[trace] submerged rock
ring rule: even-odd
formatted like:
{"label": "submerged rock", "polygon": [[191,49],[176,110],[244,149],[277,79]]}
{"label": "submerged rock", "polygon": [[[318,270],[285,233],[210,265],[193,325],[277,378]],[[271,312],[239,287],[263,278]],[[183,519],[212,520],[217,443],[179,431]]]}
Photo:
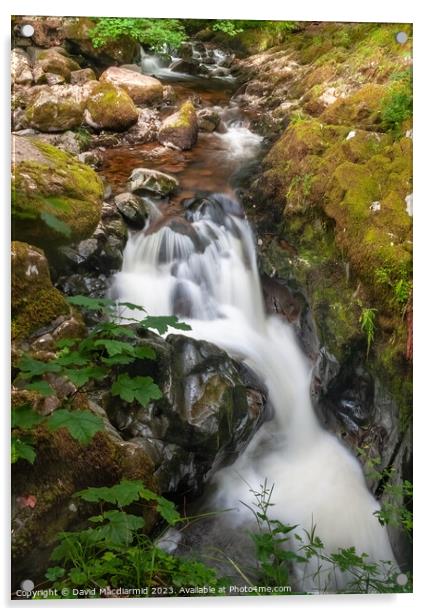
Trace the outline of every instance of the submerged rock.
{"label": "submerged rock", "polygon": [[141,74],[133,70],[119,67],[110,67],[100,76],[100,81],[111,83],[125,90],[136,104],[148,104],[160,102],[163,96],[163,87],[160,81],[150,76]]}
{"label": "submerged rock", "polygon": [[159,131],[158,138],[159,142],[165,145],[184,150],[191,149],[197,140],[198,132],[198,122],[195,108],[191,101],[186,101],[177,112],[171,115],[163,121]]}
{"label": "submerged rock", "polygon": [[179,184],[177,180],[172,176],[156,170],[143,168],[138,168],[133,170],[129,178],[128,185],[130,192],[137,193],[152,193],[161,196],[165,196],[175,191]]}

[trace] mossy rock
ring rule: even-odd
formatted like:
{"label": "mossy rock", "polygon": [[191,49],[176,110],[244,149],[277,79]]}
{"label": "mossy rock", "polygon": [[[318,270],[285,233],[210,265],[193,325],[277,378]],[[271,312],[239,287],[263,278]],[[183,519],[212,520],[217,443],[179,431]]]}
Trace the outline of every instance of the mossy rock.
{"label": "mossy rock", "polygon": [[170,145],[183,150],[191,149],[197,140],[198,134],[198,121],[196,111],[192,102],[189,100],[184,103],[177,112],[167,117],[163,122],[159,130],[158,141],[164,145]]}
{"label": "mossy rock", "polygon": [[87,124],[98,130],[106,129],[110,130],[121,131],[125,130],[137,122],[139,116],[139,112],[129,94],[124,90],[110,83],[92,82],[89,85],[89,95],[86,103],[85,118]]}
{"label": "mossy rock", "polygon": [[24,115],[24,120],[27,125],[42,132],[60,132],[79,127],[83,122],[83,117],[86,99],[83,90],[79,86],[73,85],[57,85],[50,87],[41,87],[34,96],[30,96],[29,104]]}
{"label": "mossy rock", "polygon": [[99,222],[102,204],[103,184],[93,169],[79,162],[71,155],[45,142],[24,137],[14,137],[12,176],[12,231],[13,239],[30,243],[50,251],[56,246],[85,239],[91,235]]}
{"label": "mossy rock", "polygon": [[70,315],[71,311],[70,306],[59,291],[53,287],[50,277],[48,263],[42,250],[26,243],[15,241],[12,245],[11,253],[12,257],[12,340],[21,340],[49,323],[61,315]]}
{"label": "mossy rock", "polygon": [[367,129],[376,129],[381,123],[381,102],[387,91],[387,87],[382,84],[371,83],[364,86],[355,92],[344,98],[340,98],[330,105],[320,116],[321,120],[330,124],[338,124]]}
{"label": "mossy rock", "polygon": [[70,82],[71,72],[74,71],[79,70],[80,66],[77,62],[63,54],[59,53],[54,50],[48,50],[39,53],[35,67],[35,68],[40,67],[44,73],[50,73],[60,75],[65,78],[66,81]]}

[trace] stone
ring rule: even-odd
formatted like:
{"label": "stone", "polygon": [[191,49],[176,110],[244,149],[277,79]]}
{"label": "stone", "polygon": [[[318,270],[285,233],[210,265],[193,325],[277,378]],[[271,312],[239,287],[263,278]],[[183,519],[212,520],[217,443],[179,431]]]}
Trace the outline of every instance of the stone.
{"label": "stone", "polygon": [[12,232],[14,239],[31,243],[50,251],[57,245],[88,238],[95,229],[100,218],[103,190],[102,182],[91,168],[79,162],[72,156],[49,144],[33,138],[14,136],[13,141],[12,189]]}
{"label": "stone", "polygon": [[158,139],[161,144],[183,150],[191,149],[197,140],[198,132],[198,122],[194,104],[190,101],[186,101],[177,112],[169,116],[163,121],[158,134]]}
{"label": "stone", "polygon": [[174,89],[172,85],[168,85],[163,87],[163,102],[167,104],[167,105],[171,105],[175,103],[177,99],[177,96]]}
{"label": "stone", "polygon": [[92,68],[83,68],[85,69],[72,70],[70,76],[70,80],[71,84],[82,85],[90,81],[97,80],[95,73]]}
{"label": "stone", "polygon": [[125,221],[127,225],[135,229],[139,230],[143,228],[149,216],[149,206],[144,199],[138,195],[130,193],[122,193],[115,196],[114,201],[115,205]]}
{"label": "stone", "polygon": [[74,85],[55,85],[51,87],[42,86],[29,103],[24,116],[27,125],[43,132],[59,132],[79,127],[83,121],[86,97],[81,87]]}
{"label": "stone", "polygon": [[197,116],[198,124],[199,129],[205,132],[212,132],[217,129],[220,123],[220,115],[215,111],[211,109],[202,109],[197,112]]}
{"label": "stone", "polygon": [[195,75],[199,74],[200,70],[200,65],[198,61],[193,59],[185,60],[180,59],[175,61],[171,64],[170,69],[175,72],[182,73],[190,74],[191,75]]}
{"label": "stone", "polygon": [[119,131],[125,130],[137,122],[139,115],[138,110],[135,106],[133,101],[125,90],[116,86],[111,83],[94,82],[90,82],[85,86],[88,92],[84,116],[85,121],[88,125],[97,130],[105,129]]}
{"label": "stone", "polygon": [[160,196],[167,196],[176,190],[179,185],[178,181],[172,176],[156,170],[144,168],[137,168],[132,171],[128,181],[128,188],[131,193],[141,193],[145,194],[150,193]]}
{"label": "stone", "polygon": [[135,71],[119,67],[109,67],[100,77],[100,81],[110,83],[121,88],[126,91],[133,101],[137,104],[149,104],[161,102],[163,95],[163,87],[160,81],[151,76],[140,74]]}
{"label": "stone", "polygon": [[59,75],[63,77],[65,81],[70,82],[71,76],[71,72],[79,70],[80,68],[79,64],[72,59],[63,54],[56,52],[55,50],[49,49],[38,54],[38,58],[35,64],[35,69],[42,69],[44,73],[47,73]]}
{"label": "stone", "polygon": [[20,48],[14,48],[11,53],[11,79],[12,83],[27,86],[31,85],[33,81],[33,75],[28,54]]}
{"label": "stone", "polygon": [[48,264],[44,253],[41,249],[19,241],[13,241],[11,250],[12,265],[12,338],[20,340],[28,336],[52,321],[60,315],[69,316],[71,311],[70,306],[59,291],[52,286]]}

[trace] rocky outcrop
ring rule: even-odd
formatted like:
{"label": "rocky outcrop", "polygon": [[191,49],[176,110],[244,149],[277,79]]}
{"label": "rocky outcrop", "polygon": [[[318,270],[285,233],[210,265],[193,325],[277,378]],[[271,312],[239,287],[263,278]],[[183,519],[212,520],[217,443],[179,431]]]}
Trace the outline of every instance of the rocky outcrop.
{"label": "rocky outcrop", "polygon": [[15,239],[31,243],[50,251],[57,245],[84,239],[91,235],[99,221],[102,203],[103,187],[102,182],[91,168],[78,162],[73,156],[37,139],[15,137],[13,143],[12,194],[12,234]]}
{"label": "rocky outcrop", "polygon": [[61,315],[70,315],[71,311],[70,306],[58,290],[53,287],[50,276],[48,263],[42,250],[26,243],[14,241],[11,248],[12,262],[12,340],[22,340]]}
{"label": "rocky outcrop", "polygon": [[143,168],[138,168],[133,170],[129,178],[128,185],[129,190],[133,193],[144,194],[151,194],[159,196],[165,196],[170,194],[175,191],[179,184],[177,180],[172,176],[156,170]]}
{"label": "rocky outcrop", "polygon": [[191,101],[186,101],[177,112],[171,115],[163,121],[159,131],[158,138],[159,142],[165,145],[183,150],[191,149],[197,140],[198,130],[198,122],[195,109]]}
{"label": "rocky outcrop", "polygon": [[137,122],[139,115],[138,111],[129,95],[126,91],[110,83],[90,82],[88,85],[88,97],[85,110],[85,120],[88,125],[97,130],[107,129],[112,130],[121,131],[125,130]]}
{"label": "rocky outcrop", "polygon": [[147,332],[140,341],[155,349],[157,356],[157,366],[152,362],[138,362],[130,369],[129,374],[148,374],[155,377],[163,394],[162,399],[152,402],[145,408],[137,404],[126,404],[112,395],[107,402],[107,413],[114,425],[125,438],[141,445],[155,463],[155,476],[162,491],[174,494],[184,492],[197,494],[201,490],[205,479],[221,465],[233,462],[251,438],[257,428],[266,416],[266,393],[253,374],[212,344],[177,335],[171,335],[165,340]]}
{"label": "rocky outcrop", "polygon": [[117,67],[109,67],[100,77],[100,81],[110,83],[121,88],[126,91],[134,102],[139,105],[150,104],[160,102],[163,96],[163,87],[160,81],[150,76],[141,74],[135,71]]}

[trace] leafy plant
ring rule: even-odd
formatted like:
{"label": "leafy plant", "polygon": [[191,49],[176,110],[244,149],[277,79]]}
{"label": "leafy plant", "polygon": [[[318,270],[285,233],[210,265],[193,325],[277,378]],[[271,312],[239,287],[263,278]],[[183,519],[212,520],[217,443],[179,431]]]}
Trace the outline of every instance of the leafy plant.
{"label": "leafy plant", "polygon": [[135,18],[99,18],[96,25],[89,33],[89,37],[94,47],[97,48],[127,36],[154,50],[160,50],[167,46],[171,48],[176,48],[185,40],[186,36],[184,28],[180,21],[176,19],[157,19]]}
{"label": "leafy plant", "polygon": [[403,306],[408,302],[410,296],[411,290],[411,282],[404,279],[400,279],[395,285],[394,289],[394,293],[395,299],[397,303]]}
{"label": "leafy plant", "polygon": [[221,582],[214,570],[195,560],[170,555],[157,547],[157,542],[144,534],[143,530],[146,524],[145,514],[137,515],[126,509],[156,508],[163,520],[172,527],[182,519],[172,503],[149,489],[140,480],[122,480],[120,484],[109,487],[89,488],[76,493],[75,497],[100,506],[101,512],[88,518],[88,526],[82,530],[59,533],[59,543],[52,553],[51,560],[56,564],[45,572],[45,577],[56,589],[73,588],[79,589],[98,588],[103,596],[108,589],[129,588],[166,588],[169,594],[177,594],[177,590],[183,586],[217,586]]}
{"label": "leafy plant", "polygon": [[[154,360],[156,356],[154,350],[146,344],[131,344],[139,329],[153,329],[165,334],[169,327],[184,330],[191,329],[187,324],[179,322],[176,317],[141,317],[143,308],[127,302],[121,303],[106,299],[96,299],[80,296],[67,298],[71,304],[99,315],[99,320],[84,339],[78,338],[61,339],[57,344],[57,351],[54,357],[45,362],[24,353],[18,364],[19,373],[16,382],[19,387],[35,391],[47,397],[56,393],[49,382],[53,375],[73,384],[75,392],[63,401],[63,408],[57,409],[46,419],[27,406],[14,409],[12,417],[13,440],[12,451],[12,462],[23,459],[33,463],[36,455],[31,434],[32,429],[42,424],[49,430],[66,429],[73,438],[83,444],[88,444],[97,432],[104,429],[103,421],[89,410],[73,408],[77,392],[88,393],[98,384],[105,381],[110,387],[111,393],[129,403],[135,400],[144,406],[163,395],[150,376],[130,376],[127,371],[127,366],[139,360]],[[138,317],[128,317],[123,313],[125,309],[138,312]],[[118,320],[129,322],[125,325]]]}
{"label": "leafy plant", "polygon": [[395,85],[382,100],[381,111],[382,124],[384,129],[390,131],[399,132],[403,122],[412,116],[413,110],[413,95],[410,87],[407,87],[403,85]]}
{"label": "leafy plant", "polygon": [[367,344],[367,356],[368,356],[372,342],[373,342],[375,335],[376,326],[375,325],[375,317],[377,310],[374,308],[363,308],[359,318],[359,322],[361,326],[362,331],[366,334]]}

